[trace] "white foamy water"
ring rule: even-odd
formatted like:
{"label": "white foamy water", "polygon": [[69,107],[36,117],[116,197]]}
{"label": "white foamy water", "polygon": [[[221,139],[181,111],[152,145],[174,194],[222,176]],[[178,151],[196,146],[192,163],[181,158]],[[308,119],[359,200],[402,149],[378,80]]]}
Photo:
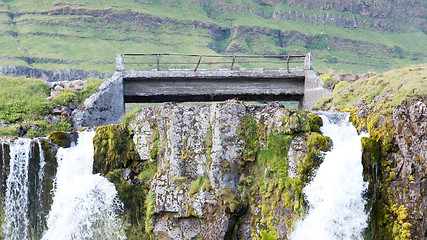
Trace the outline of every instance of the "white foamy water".
{"label": "white foamy water", "polygon": [[363,239],[361,234],[363,230],[367,225],[368,216],[364,209],[365,203],[362,194],[367,188],[367,184],[363,181],[361,157],[361,136],[358,135],[356,130],[348,120],[348,116],[343,114],[328,114],[328,116],[322,116],[324,125],[321,129],[323,134],[330,137],[333,142],[333,148],[330,152],[326,153],[324,161],[320,166],[312,182],[303,189],[309,204],[309,209],[307,215],[300,221],[295,224],[294,230],[290,236],[291,240],[348,240]]}
{"label": "white foamy water", "polygon": [[124,228],[116,213],[121,210],[122,205],[118,199],[114,185],[105,178],[99,175],[92,174],[93,155],[94,153],[92,141],[95,132],[85,132],[80,133],[77,145],[67,148],[60,148],[57,154],[58,164],[57,176],[55,182],[53,203],[47,221],[48,228],[41,239],[47,240],[88,239],[126,239],[124,232]]}
{"label": "white foamy water", "polygon": [[10,168],[6,183],[6,190],[4,202],[4,221],[2,230],[6,240],[15,240],[28,239],[29,235],[28,231],[29,221],[27,214],[28,208],[28,193],[29,189],[28,182],[28,166],[30,157],[31,143],[31,139],[19,139],[14,141],[10,141]]}

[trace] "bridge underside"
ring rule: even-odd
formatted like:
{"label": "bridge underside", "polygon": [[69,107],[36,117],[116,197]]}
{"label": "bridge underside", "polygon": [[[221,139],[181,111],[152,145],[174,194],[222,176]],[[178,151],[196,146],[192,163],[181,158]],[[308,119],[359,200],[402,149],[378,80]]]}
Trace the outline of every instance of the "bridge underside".
{"label": "bridge underside", "polygon": [[283,78],[259,78],[243,77],[209,78],[126,78],[123,79],[123,83],[124,99],[125,103],[140,102],[193,102],[216,101],[223,101],[229,99],[237,99],[247,101],[254,101],[258,100],[269,101],[301,101],[304,94],[304,77],[294,77]]}

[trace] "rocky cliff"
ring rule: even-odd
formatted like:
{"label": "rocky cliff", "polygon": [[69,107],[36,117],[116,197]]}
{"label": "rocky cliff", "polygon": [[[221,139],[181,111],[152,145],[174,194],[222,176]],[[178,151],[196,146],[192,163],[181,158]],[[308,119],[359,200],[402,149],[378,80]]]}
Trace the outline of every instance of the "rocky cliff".
{"label": "rocky cliff", "polygon": [[321,135],[319,129],[322,124],[321,118],[304,112],[286,110],[281,104],[259,105],[246,105],[241,102],[232,100],[198,108],[166,103],[159,107],[146,108],[135,114],[129,121],[127,130],[119,125],[100,126],[94,139],[95,147],[94,170],[106,175],[111,181],[115,182],[121,197],[124,201],[128,218],[132,225],[128,230],[128,239],[152,236],[156,239],[226,239],[230,238],[245,239],[258,239],[272,237],[285,240],[296,219],[303,215],[306,209],[302,189],[310,179],[313,169],[322,162],[322,151],[327,151],[331,145],[330,139]]}
{"label": "rocky cliff", "polygon": [[[385,236],[392,237],[400,237],[400,239],[425,239],[427,235],[427,194],[426,190],[427,164],[425,160],[427,156],[427,107],[425,101],[406,102],[395,107],[392,113],[387,115],[380,114],[375,107],[359,106],[352,116],[354,124],[358,126],[360,130],[369,130],[370,138],[363,139],[364,155],[363,159],[365,180],[369,182],[369,190],[366,195],[370,201],[369,207],[371,212],[370,227],[367,234],[375,240]],[[383,100],[382,96],[378,97],[375,102]]]}
{"label": "rocky cliff", "polygon": [[427,109],[426,102],[427,90],[425,82],[426,66],[421,65],[415,67],[397,70],[351,82],[344,81],[337,83],[333,94],[317,105],[322,109],[330,109],[351,111],[351,120],[358,130],[369,132],[369,137],[362,139],[364,174],[364,179],[369,182],[369,187],[366,197],[368,201],[367,209],[370,213],[370,222],[366,234],[366,239],[425,239],[427,235],[427,194],[426,190],[427,164],[425,160],[427,156]]}

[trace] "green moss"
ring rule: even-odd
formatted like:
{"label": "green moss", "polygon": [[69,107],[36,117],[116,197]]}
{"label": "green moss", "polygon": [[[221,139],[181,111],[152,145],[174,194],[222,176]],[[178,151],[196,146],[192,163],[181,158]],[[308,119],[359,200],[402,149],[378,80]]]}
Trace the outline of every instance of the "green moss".
{"label": "green moss", "polygon": [[155,212],[154,213],[155,197],[156,197],[154,192],[150,191],[149,191],[147,199],[145,203],[146,209],[145,228],[146,233],[147,233],[151,235],[153,230],[152,223],[152,218]]}
{"label": "green moss", "polygon": [[267,149],[264,149],[259,152],[259,163],[266,167],[269,171],[275,173],[270,177],[276,177],[282,179],[287,176],[288,161],[287,156],[289,145],[294,136],[282,133],[273,133],[268,136]]}
{"label": "green moss", "polygon": [[212,189],[211,184],[210,186],[210,181],[208,176],[200,176],[192,183],[188,192],[190,196],[192,196],[200,192],[200,190],[204,191],[208,191]]}
{"label": "green moss", "polygon": [[322,162],[322,152],[329,151],[332,145],[332,142],[330,138],[322,135],[316,132],[307,133],[307,137],[306,144],[308,152],[305,157],[301,159],[297,167],[298,173],[301,179],[304,183],[308,183],[312,176],[313,172]]}
{"label": "green moss", "polygon": [[212,127],[210,124],[209,127],[206,133],[205,141],[206,151],[206,163],[207,171],[209,171],[211,164],[211,160],[212,142]]}
{"label": "green moss", "polygon": [[251,115],[247,114],[242,124],[239,126],[238,131],[238,137],[243,140],[243,148],[244,146],[243,154],[242,156],[244,161],[248,161],[252,162],[256,161],[256,158],[258,154],[259,148],[260,150],[259,141],[259,137],[257,131],[257,123],[256,121]]}
{"label": "green moss", "polygon": [[241,208],[242,204],[242,202],[239,195],[234,189],[230,188],[224,188],[220,190],[219,195],[221,197],[224,206],[229,208],[230,212],[233,213],[237,211]]}
{"label": "green moss", "polygon": [[111,182],[117,184],[115,185],[120,184],[122,183],[122,179],[124,171],[124,169],[114,169],[106,174],[105,177]]}
{"label": "green moss", "polygon": [[372,183],[376,184],[377,171],[380,158],[380,147],[379,143],[375,140],[370,138],[364,137],[361,138],[362,152],[362,158],[364,181],[368,181],[368,180]]}
{"label": "green moss", "polygon": [[51,133],[48,137],[53,143],[61,147],[68,147],[71,145],[71,141],[67,135],[67,133],[63,131],[59,131]]}
{"label": "green moss", "polygon": [[323,126],[323,121],[321,117],[313,114],[308,114],[308,116],[310,123],[310,129],[312,132],[316,132],[321,133],[320,128],[321,127]]}
{"label": "green moss", "polygon": [[300,113],[296,116],[298,117],[299,131],[304,132],[309,132],[311,130],[311,126],[312,126],[310,119],[309,121],[309,116],[306,116],[308,115],[302,112],[298,112]]}
{"label": "green moss", "polygon": [[261,236],[262,238],[260,239],[265,240],[275,240],[279,238],[279,237],[276,231],[261,231]]}
{"label": "green moss", "polygon": [[139,180],[142,184],[146,184],[147,182],[153,178],[157,171],[157,167],[153,162],[149,161],[144,163],[143,170],[138,174],[138,178]]}
{"label": "green moss", "polygon": [[[97,128],[95,136],[93,140],[95,150],[94,153],[94,159],[93,168],[95,172],[99,172],[105,175],[109,172],[115,169],[122,168],[132,167],[132,163],[139,158],[138,154],[136,150],[132,139],[128,131],[123,126],[118,124],[113,125],[101,126]],[[139,172],[139,169],[132,169],[136,172]]]}
{"label": "green moss", "polygon": [[158,147],[157,146],[153,146],[153,147],[150,151],[149,157],[151,158],[149,159],[156,159],[158,155],[159,151]]}
{"label": "green moss", "polygon": [[397,207],[397,205],[392,205],[391,209],[395,215],[395,219],[393,223],[393,227],[392,232],[393,232],[394,240],[410,240],[412,239],[411,234],[411,223],[409,223],[407,218],[408,216],[408,210],[405,206],[401,205],[402,206]]}
{"label": "green moss", "polygon": [[[120,199],[123,203],[128,209],[126,212],[126,220],[133,226],[137,225],[142,222],[145,217],[146,211],[145,213],[145,208],[144,203],[145,205],[146,196],[148,192],[148,187],[143,187],[125,183],[122,183],[118,188],[118,194]],[[145,229],[140,229],[143,230]]]}

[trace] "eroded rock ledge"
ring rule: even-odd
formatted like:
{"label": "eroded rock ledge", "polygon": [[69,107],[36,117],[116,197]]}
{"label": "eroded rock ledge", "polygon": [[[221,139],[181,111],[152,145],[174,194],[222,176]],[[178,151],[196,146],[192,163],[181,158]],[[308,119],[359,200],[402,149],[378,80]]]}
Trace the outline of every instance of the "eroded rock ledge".
{"label": "eroded rock ledge", "polygon": [[[144,200],[137,204],[125,204],[127,215],[139,213],[128,230],[128,239],[130,232],[139,231],[140,236],[152,235],[156,239],[225,239],[232,237],[239,239],[260,239],[268,236],[282,239],[286,237],[295,220],[305,213],[305,205],[301,191],[310,178],[313,169],[321,163],[322,151],[327,151],[331,145],[330,139],[321,135],[319,129],[322,124],[321,118],[302,111],[291,111],[276,103],[265,105],[246,105],[242,102],[231,100],[198,108],[166,103],[161,106],[142,109],[130,121],[127,132],[121,125],[109,125],[98,128],[95,140],[95,161],[98,171],[110,178],[116,185],[122,198]],[[132,138],[127,148],[114,148],[123,145],[116,142]],[[98,163],[109,163],[109,169],[103,171]],[[109,156],[117,156],[115,152],[125,156],[114,160]]]}

